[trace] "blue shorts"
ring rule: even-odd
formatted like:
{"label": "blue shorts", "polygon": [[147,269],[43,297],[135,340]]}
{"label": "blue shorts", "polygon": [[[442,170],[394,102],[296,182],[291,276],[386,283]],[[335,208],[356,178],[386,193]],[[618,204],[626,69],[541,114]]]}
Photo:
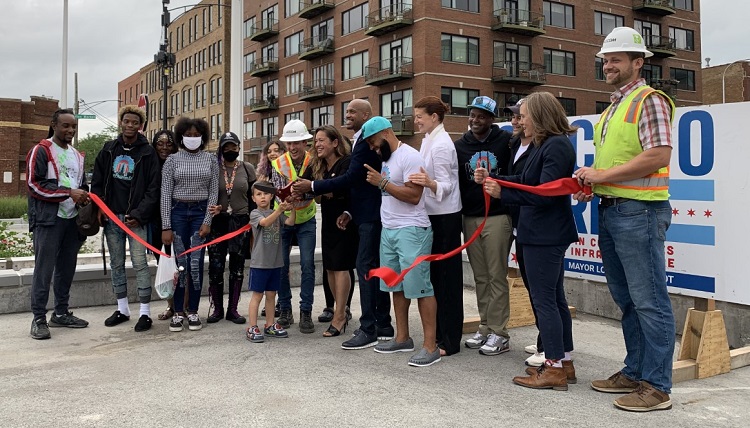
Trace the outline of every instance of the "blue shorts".
{"label": "blue shorts", "polygon": [[276,292],[279,290],[281,278],[281,268],[273,268],[269,269],[257,268],[250,268],[249,290],[255,292],[262,293],[266,291],[272,291]]}
{"label": "blue shorts", "polygon": [[[409,267],[418,256],[430,254],[433,238],[432,228],[411,226],[403,228],[391,229],[383,228],[381,234],[380,259],[382,266],[391,268],[398,273],[403,269]],[[406,299],[415,299],[434,296],[434,292],[430,279],[430,264],[422,262],[407,273],[403,281],[394,287],[389,287],[381,280],[380,290],[388,292],[403,292]]]}

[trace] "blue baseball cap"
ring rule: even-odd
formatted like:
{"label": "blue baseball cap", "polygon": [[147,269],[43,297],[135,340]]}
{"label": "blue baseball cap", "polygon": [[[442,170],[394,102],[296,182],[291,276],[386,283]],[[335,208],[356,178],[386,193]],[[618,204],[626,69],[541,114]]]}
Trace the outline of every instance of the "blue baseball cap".
{"label": "blue baseball cap", "polygon": [[496,102],[492,98],[485,96],[479,96],[473,99],[473,103],[466,107],[470,109],[475,108],[480,109],[490,113],[493,117],[497,116],[496,111]]}
{"label": "blue baseball cap", "polygon": [[392,128],[392,125],[390,121],[381,116],[374,116],[365,122],[362,127],[362,131],[361,138],[364,140],[386,129]]}

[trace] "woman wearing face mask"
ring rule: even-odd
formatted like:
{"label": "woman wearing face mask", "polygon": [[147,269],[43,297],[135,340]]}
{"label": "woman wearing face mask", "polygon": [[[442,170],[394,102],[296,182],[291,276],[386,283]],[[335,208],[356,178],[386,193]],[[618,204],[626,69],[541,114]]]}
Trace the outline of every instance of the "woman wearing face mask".
{"label": "woman wearing face mask", "polygon": [[[203,244],[210,231],[212,216],[207,207],[217,205],[219,168],[215,158],[203,150],[208,141],[209,127],[205,120],[182,117],[175,125],[175,138],[177,143],[183,150],[167,158],[162,170],[162,192],[161,199],[162,221],[162,240],[165,245],[170,245],[174,242],[173,253],[178,254],[187,249]],[[182,331],[185,318],[187,318],[189,330],[200,330],[202,326],[197,312],[202,288],[204,248],[177,259],[177,264],[183,267],[174,296],[174,307],[176,311],[170,324],[170,331]],[[188,300],[187,313],[181,311],[184,306],[184,292],[189,282],[191,286]]]}
{"label": "woman wearing face mask", "polygon": [[[250,164],[238,159],[240,152],[240,141],[236,133],[228,132],[221,136],[217,153],[219,169],[219,193],[217,205],[209,206],[209,210],[213,216],[209,241],[235,231],[249,224],[249,212],[256,207],[248,198],[248,193],[256,179],[255,168]],[[244,278],[245,260],[245,240],[250,237],[245,233],[234,238],[208,247],[209,261],[209,293],[214,309],[207,319],[207,323],[216,323],[225,316],[223,303],[224,275],[227,253],[229,253],[229,299],[225,318],[237,324],[244,324],[246,320],[236,311]]]}

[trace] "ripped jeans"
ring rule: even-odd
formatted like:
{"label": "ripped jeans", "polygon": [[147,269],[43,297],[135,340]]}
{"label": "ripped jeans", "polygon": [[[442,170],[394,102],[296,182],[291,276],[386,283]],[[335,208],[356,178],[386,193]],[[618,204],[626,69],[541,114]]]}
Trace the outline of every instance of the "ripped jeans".
{"label": "ripped jeans", "polygon": [[[195,247],[204,243],[206,239],[199,236],[199,230],[204,220],[207,207],[207,200],[194,202],[181,202],[175,201],[172,209],[171,220],[174,236],[173,250],[174,254],[180,254],[187,249]],[[185,288],[188,283],[193,284],[190,288],[187,308],[189,313],[197,313],[199,306],[202,288],[205,248],[180,257],[176,259],[178,266],[184,267],[184,271],[180,272],[180,278],[174,294],[174,308],[179,311],[184,305]],[[190,245],[186,248],[185,242]]]}

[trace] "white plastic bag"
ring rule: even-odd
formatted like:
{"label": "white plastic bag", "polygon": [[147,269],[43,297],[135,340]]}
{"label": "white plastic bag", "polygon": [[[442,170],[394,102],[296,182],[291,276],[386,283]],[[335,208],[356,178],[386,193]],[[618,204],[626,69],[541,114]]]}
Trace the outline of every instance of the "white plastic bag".
{"label": "white plastic bag", "polygon": [[[172,297],[174,293],[176,277],[178,273],[178,269],[174,257],[168,257],[160,256],[158,264],[155,279],[155,283],[154,287],[158,295],[162,299],[167,299]],[[166,252],[164,246],[162,248],[162,252]]]}

